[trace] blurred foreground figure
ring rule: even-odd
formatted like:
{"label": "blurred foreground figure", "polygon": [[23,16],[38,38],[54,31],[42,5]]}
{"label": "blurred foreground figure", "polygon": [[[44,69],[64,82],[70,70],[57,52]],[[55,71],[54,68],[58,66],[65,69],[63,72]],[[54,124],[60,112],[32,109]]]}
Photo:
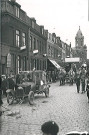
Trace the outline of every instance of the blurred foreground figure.
{"label": "blurred foreground figure", "polygon": [[41,129],[43,133],[43,135],[57,135],[57,134],[59,131],[59,126],[53,121],[47,121],[49,122],[45,122],[41,127]]}

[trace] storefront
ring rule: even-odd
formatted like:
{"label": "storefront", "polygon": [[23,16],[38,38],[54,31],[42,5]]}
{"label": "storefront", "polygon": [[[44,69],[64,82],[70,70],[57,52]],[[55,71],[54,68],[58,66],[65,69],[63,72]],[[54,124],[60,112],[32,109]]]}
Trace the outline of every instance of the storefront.
{"label": "storefront", "polygon": [[47,70],[50,71],[60,70],[61,66],[54,60],[50,59],[47,59]]}
{"label": "storefront", "polygon": [[55,82],[58,78],[59,70],[60,72],[61,67],[56,61],[51,59],[47,59],[47,71],[49,80]]}

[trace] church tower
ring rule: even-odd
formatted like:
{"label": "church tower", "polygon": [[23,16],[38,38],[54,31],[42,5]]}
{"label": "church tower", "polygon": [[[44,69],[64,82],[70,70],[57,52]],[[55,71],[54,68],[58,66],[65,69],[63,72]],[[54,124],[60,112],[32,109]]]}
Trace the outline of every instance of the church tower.
{"label": "church tower", "polygon": [[85,63],[87,59],[87,47],[84,43],[84,37],[81,30],[80,31],[80,27],[79,25],[79,29],[75,37],[75,46],[76,56],[79,57],[80,57],[81,63]]}
{"label": "church tower", "polygon": [[84,46],[84,37],[80,29],[80,27],[79,25],[79,29],[76,35],[75,40],[75,46],[76,48],[80,48]]}

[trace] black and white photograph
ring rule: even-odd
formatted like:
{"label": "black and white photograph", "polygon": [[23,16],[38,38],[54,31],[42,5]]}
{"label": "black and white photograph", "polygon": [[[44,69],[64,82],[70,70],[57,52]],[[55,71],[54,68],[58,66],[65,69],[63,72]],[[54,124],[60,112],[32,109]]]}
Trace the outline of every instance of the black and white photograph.
{"label": "black and white photograph", "polygon": [[89,0],[24,0],[0,0],[0,135],[89,135]]}

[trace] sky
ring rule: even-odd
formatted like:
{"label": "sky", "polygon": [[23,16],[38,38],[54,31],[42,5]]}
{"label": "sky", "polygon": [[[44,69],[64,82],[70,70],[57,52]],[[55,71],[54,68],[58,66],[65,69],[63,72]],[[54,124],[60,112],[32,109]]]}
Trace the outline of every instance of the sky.
{"label": "sky", "polygon": [[25,11],[29,17],[33,17],[36,19],[36,23],[39,25],[44,25],[44,29],[47,29],[49,33],[56,33],[56,36],[58,36],[62,39],[61,40],[69,44],[70,44],[71,41],[71,46],[74,47],[75,47],[75,38],[76,34],[79,29],[79,25],[84,37],[84,44],[86,44],[88,50],[87,53],[87,57],[89,60],[89,22],[88,18],[89,12],[88,4],[89,0],[54,0],[17,0],[15,1],[21,5],[21,9]]}

